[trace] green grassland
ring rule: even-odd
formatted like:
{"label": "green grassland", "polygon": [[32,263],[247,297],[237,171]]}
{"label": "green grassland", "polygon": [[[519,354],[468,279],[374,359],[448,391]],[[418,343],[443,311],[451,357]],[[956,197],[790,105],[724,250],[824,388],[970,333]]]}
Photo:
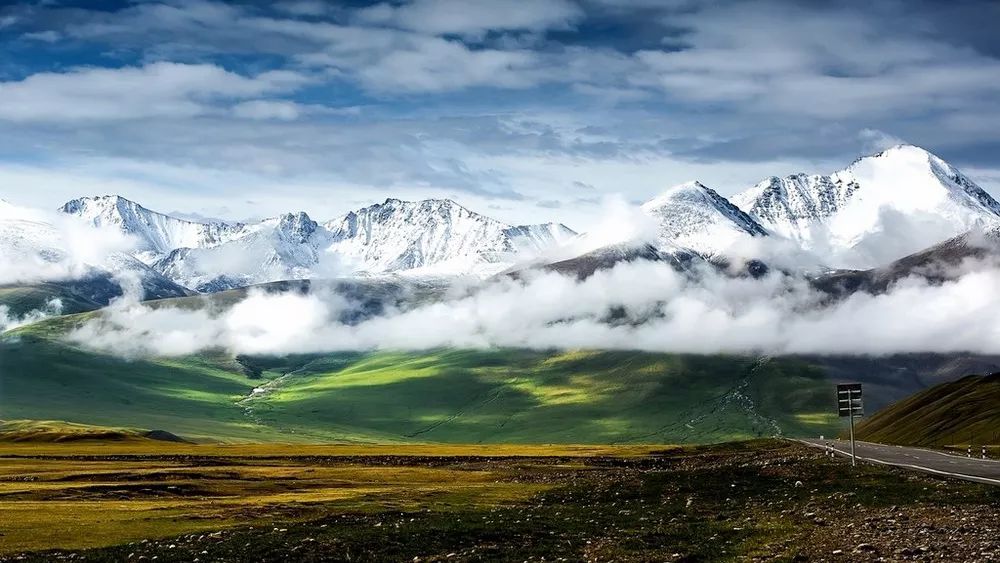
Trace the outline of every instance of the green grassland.
{"label": "green grassland", "polygon": [[583,444],[712,442],[761,436],[832,434],[838,425],[831,413],[830,385],[822,370],[796,359],[759,360],[749,357],[681,355],[614,351],[437,350],[417,353],[391,352],[344,353],[282,358],[235,358],[222,352],[167,359],[125,359],[81,349],[60,338],[86,315],[55,318],[7,333],[0,344],[0,420],[58,420],[102,426],[165,430],[192,440],[314,442],[549,443]]}
{"label": "green grassland", "polygon": [[858,436],[866,440],[899,444],[926,446],[953,446],[967,444],[984,445],[1000,445],[1000,373],[986,376],[969,376],[956,381],[937,385],[889,406],[862,423],[858,429]]}

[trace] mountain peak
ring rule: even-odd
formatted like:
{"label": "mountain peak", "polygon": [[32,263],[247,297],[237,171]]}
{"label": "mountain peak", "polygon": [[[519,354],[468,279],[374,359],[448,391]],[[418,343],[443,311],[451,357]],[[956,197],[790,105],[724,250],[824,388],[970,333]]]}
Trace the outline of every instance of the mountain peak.
{"label": "mountain peak", "polygon": [[772,231],[795,240],[807,248],[823,248],[835,267],[865,268],[892,260],[968,230],[977,224],[1000,224],[1000,203],[954,167],[925,149],[914,145],[900,144],[877,153],[859,158],[846,168],[830,175],[796,175],[783,178],[771,178],[734,197],[740,207]]}
{"label": "mountain peak", "polygon": [[59,210],[65,213],[72,214],[78,214],[86,212],[87,209],[92,208],[97,212],[109,210],[113,208],[122,209],[145,209],[135,202],[116,194],[105,194],[107,195],[87,196],[71,200],[64,204]]}
{"label": "mountain peak", "polygon": [[318,223],[310,218],[307,213],[301,211],[294,213],[286,213],[271,219],[265,220],[263,223],[273,225],[278,234],[301,244],[306,242],[320,227]]}
{"label": "mountain peak", "polygon": [[138,239],[137,249],[141,260],[151,263],[163,255],[177,248],[191,248],[215,245],[227,240],[243,229],[242,224],[208,223],[193,222],[176,218],[150,210],[131,200],[114,194],[79,198],[68,202],[59,209],[62,213],[78,217],[96,227],[113,228]]}
{"label": "mountain peak", "polygon": [[869,156],[874,157],[878,157],[891,156],[897,154],[903,154],[907,153],[932,156],[937,157],[933,153],[919,146],[906,143],[899,143]]}
{"label": "mountain peak", "polygon": [[912,163],[935,163],[949,168],[953,168],[939,157],[933,153],[923,148],[916,145],[901,143],[871,154],[862,156],[853,161],[851,168],[861,163],[876,161],[886,162],[891,161],[908,161]]}
{"label": "mountain peak", "polygon": [[297,222],[307,222],[312,221],[311,217],[304,211],[299,211],[297,212],[289,212],[265,219],[261,222],[267,223],[280,224],[284,223],[285,224]]}
{"label": "mountain peak", "polygon": [[714,190],[697,181],[691,181],[670,188],[661,194],[642,205],[642,210],[657,220],[660,243],[666,245],[678,245],[706,255],[711,255],[723,252],[740,239],[749,236],[766,236],[768,232],[752,218]]}

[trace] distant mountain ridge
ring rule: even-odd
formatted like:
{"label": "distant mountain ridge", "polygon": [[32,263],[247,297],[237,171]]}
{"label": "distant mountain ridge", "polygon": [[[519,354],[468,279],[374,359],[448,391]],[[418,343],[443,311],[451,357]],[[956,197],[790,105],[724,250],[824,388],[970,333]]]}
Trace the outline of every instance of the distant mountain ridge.
{"label": "distant mountain ridge", "polygon": [[[924,256],[922,264],[942,254],[934,246],[973,231],[984,231],[988,240],[1000,241],[1000,203],[954,167],[920,147],[901,145],[857,159],[850,167],[830,175],[796,174],[782,178],[772,177],[728,199],[696,180],[675,186],[641,205],[641,210],[656,221],[656,239],[631,241],[636,250],[651,242],[656,248],[656,260],[666,258],[684,267],[695,257],[732,270],[761,273],[768,269],[755,253],[763,248],[755,243],[773,242],[780,251],[795,247],[803,251],[801,269],[827,271],[819,284],[837,294],[848,288],[885,288],[886,280],[898,279],[911,273],[908,266]],[[647,252],[622,252],[623,241],[601,249],[586,245],[588,232],[577,238],[582,253],[574,257],[562,253],[540,266],[563,271],[578,269],[578,275],[590,275],[597,264],[602,269],[639,256],[655,256]],[[893,275],[885,275],[879,267],[892,268]]]}
{"label": "distant mountain ridge", "polygon": [[471,211],[450,200],[427,200],[412,202],[393,199],[354,211],[321,225],[303,212],[285,214],[255,223],[204,223],[182,220],[150,210],[117,195],[75,199],[64,205],[59,211],[80,217],[95,226],[114,227],[137,240],[137,255],[156,271],[185,286],[204,292],[288,279],[367,274],[404,273],[434,275],[487,275],[503,269],[521,254],[539,254],[577,234],[562,224],[521,225],[512,226]]}
{"label": "distant mountain ridge", "polygon": [[[519,267],[561,263],[558,269],[610,267],[617,261],[650,255],[685,266],[694,258],[737,265],[757,259],[758,244],[773,240],[799,247],[828,269],[863,270],[882,266],[978,227],[990,231],[1000,228],[1000,204],[956,168],[918,146],[902,145],[857,160],[851,166],[829,175],[797,175],[770,178],[729,199],[696,180],[673,187],[643,204],[640,209],[655,222],[655,235],[648,240],[615,240],[615,236],[578,234],[562,224],[511,225],[474,212],[447,198],[409,202],[393,198],[349,212],[333,220],[318,222],[303,212],[285,214],[257,222],[191,221],[156,212],[119,196],[84,197],[67,202],[59,211],[80,218],[94,226],[114,228],[136,239],[135,257],[176,284],[206,292],[286,279],[384,275],[444,277],[458,275],[487,276]],[[650,244],[656,248],[656,253],[629,251]],[[624,224],[621,233],[635,231]]]}
{"label": "distant mountain ridge", "polygon": [[153,256],[164,254],[178,248],[199,248],[217,245],[236,238],[245,232],[246,226],[240,223],[208,222],[204,223],[179,219],[147,209],[135,202],[116,195],[76,198],[63,205],[58,211],[79,217],[97,227],[113,227],[137,239],[138,256],[150,263]]}

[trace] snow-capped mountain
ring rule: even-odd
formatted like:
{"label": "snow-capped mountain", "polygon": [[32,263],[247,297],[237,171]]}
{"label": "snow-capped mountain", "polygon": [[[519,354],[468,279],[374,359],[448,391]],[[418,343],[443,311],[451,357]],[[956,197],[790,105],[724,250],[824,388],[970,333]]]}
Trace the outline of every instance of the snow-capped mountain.
{"label": "snow-capped mountain", "polygon": [[176,248],[198,248],[215,246],[245,235],[246,226],[238,223],[232,224],[221,222],[200,223],[180,219],[149,210],[134,202],[116,195],[79,198],[66,203],[60,210],[64,213],[79,217],[97,227],[112,227],[136,239],[136,257],[150,264]]}
{"label": "snow-capped mountain", "polygon": [[451,200],[404,201],[393,199],[352,212],[323,226],[304,213],[287,214],[255,223],[198,223],[151,211],[136,203],[114,195],[73,200],[59,209],[96,227],[113,228],[137,240],[136,255],[160,273],[186,287],[206,292],[287,279],[339,277],[352,274],[463,275],[488,275],[509,266],[516,258],[534,256],[576,235],[570,228],[556,224],[512,226],[468,210]]}
{"label": "snow-capped mountain", "polygon": [[713,190],[696,181],[676,186],[642,205],[642,210],[654,218],[658,225],[659,246],[669,248],[680,247],[692,250],[706,257],[723,253],[734,244],[749,237],[768,236],[768,231],[746,213]]}
{"label": "snow-capped mountain", "polygon": [[72,281],[72,293],[103,305],[123,293],[122,284],[135,284],[141,293],[140,297],[149,299],[190,295],[189,291],[156,272],[129,254],[129,242],[116,233],[90,228],[61,215],[22,208],[0,201],[0,264],[4,264],[0,276],[0,285],[64,284]]}
{"label": "snow-capped mountain", "polygon": [[773,233],[792,239],[840,267],[869,267],[893,260],[979,226],[988,228],[1000,223],[1000,204],[957,169],[925,150],[911,145],[900,145],[877,154],[861,158],[845,169],[827,176],[799,174],[782,178],[772,177],[733,198],[733,202]]}
{"label": "snow-capped mountain", "polygon": [[593,233],[578,235],[560,223],[513,226],[469,210],[450,200],[403,201],[391,198],[322,224],[303,213],[288,214],[254,223],[196,222],[157,213],[116,195],[69,201],[60,211],[95,227],[112,228],[137,240],[133,255],[173,282],[205,292],[285,279],[394,274],[418,276],[489,275],[530,263],[545,264],[571,259],[623,241],[605,235],[639,229],[642,243],[651,242],[654,227],[658,254],[687,258],[694,255],[714,261],[768,257],[740,254],[740,249],[753,253],[772,248],[741,244],[748,241],[777,241],[780,253],[792,248],[819,264],[842,268],[864,268],[886,263],[979,226],[990,229],[1000,227],[1000,204],[955,168],[921,148],[903,145],[855,161],[850,167],[827,176],[801,174],[767,180],[729,200],[696,181],[676,186],[642,205],[635,218],[595,229]]}
{"label": "snow-capped mountain", "polygon": [[154,269],[186,286],[201,292],[210,292],[272,281],[321,277],[332,277],[340,273],[338,257],[327,251],[332,239],[327,231],[303,212],[267,219],[257,224],[244,226],[242,236],[224,243],[200,248],[177,248],[151,265]]}
{"label": "snow-capped mountain", "polygon": [[427,200],[415,202],[387,199],[384,203],[372,205],[350,213],[325,225],[333,239],[330,251],[353,261],[355,270],[376,273],[414,271],[422,273],[493,273],[514,261],[514,257],[539,253],[577,234],[565,226],[552,224],[512,226],[473,212],[450,200]]}

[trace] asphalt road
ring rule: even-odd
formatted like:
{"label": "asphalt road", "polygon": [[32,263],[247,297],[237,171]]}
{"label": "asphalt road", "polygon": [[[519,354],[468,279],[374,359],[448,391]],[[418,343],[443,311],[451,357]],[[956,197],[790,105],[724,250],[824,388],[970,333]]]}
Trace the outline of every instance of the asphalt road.
{"label": "asphalt road", "polygon": [[[858,460],[901,467],[934,474],[954,477],[989,484],[1000,485],[1000,460],[984,460],[919,448],[879,444],[859,441],[855,443]],[[850,454],[850,441],[832,440],[806,439],[804,443],[818,447],[832,446],[837,454],[849,458]],[[982,451],[974,449],[972,454],[978,457]]]}

